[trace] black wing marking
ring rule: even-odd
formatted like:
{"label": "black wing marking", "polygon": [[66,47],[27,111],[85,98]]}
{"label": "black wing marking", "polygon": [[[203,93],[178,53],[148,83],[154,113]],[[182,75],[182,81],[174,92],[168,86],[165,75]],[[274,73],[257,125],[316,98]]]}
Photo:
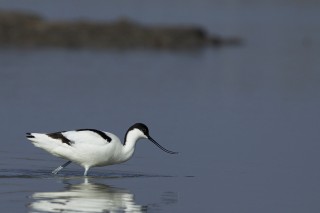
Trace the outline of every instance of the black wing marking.
{"label": "black wing marking", "polygon": [[72,142],[61,133],[63,132],[53,132],[55,133],[51,133],[47,134],[48,136],[52,138],[61,140],[61,142],[66,144],[70,146],[71,146]]}
{"label": "black wing marking", "polygon": [[91,131],[97,134],[104,139],[109,142],[111,142],[112,139],[104,132],[99,130],[93,129],[79,129],[75,131]]}

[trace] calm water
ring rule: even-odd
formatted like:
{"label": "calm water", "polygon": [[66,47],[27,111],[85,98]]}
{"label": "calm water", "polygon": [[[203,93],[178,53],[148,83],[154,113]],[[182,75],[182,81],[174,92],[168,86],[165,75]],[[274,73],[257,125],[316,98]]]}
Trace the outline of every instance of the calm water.
{"label": "calm water", "polygon": [[[51,49],[0,49],[0,107],[1,139],[0,162],[0,205],[4,212],[107,212],[270,212],[319,212],[320,181],[319,156],[320,96],[320,52],[319,3],[311,1],[277,1],[268,3],[244,1],[163,1],[159,2],[139,1],[134,5],[128,1],[37,1],[8,1],[0,2],[0,8],[13,9],[28,9],[39,13],[50,19],[69,19],[84,18],[108,20],[126,16],[145,23],[201,24],[212,33],[241,36],[246,40],[243,46],[185,52],[155,51],[149,50],[109,51]],[[180,155],[168,155],[146,141],[139,141],[134,158],[122,165],[91,169],[88,178],[82,177],[83,169],[76,165],[70,165],[57,176],[51,176],[51,170],[64,162],[32,146],[24,137],[25,132],[35,131],[47,132],[80,128],[95,128],[113,132],[122,138],[129,126],[136,122],[143,122],[149,125],[151,135],[160,143],[170,150],[179,151]]]}

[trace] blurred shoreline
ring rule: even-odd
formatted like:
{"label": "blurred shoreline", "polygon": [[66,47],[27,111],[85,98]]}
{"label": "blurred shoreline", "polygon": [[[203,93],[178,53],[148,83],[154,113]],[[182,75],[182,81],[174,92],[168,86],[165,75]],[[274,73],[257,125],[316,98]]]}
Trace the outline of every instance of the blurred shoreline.
{"label": "blurred shoreline", "polygon": [[0,11],[0,46],[5,47],[52,47],[75,48],[97,48],[101,49],[114,48],[126,49],[133,48],[170,49],[189,49],[207,47],[219,47],[227,45],[238,45],[242,43],[242,39],[235,37],[225,38],[215,35],[210,35],[203,28],[196,26],[175,26],[171,25],[153,26],[149,26],[141,25],[128,19],[122,19],[112,22],[74,21],[46,21],[40,15],[18,11]]}

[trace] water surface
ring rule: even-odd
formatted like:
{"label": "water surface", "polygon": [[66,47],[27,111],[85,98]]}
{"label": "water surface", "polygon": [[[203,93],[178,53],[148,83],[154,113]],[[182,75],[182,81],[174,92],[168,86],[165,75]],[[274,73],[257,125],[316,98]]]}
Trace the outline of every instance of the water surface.
{"label": "water surface", "polygon": [[[198,23],[213,32],[219,32],[223,35],[238,35],[245,38],[245,44],[237,48],[207,49],[185,52],[157,51],[149,50],[109,51],[52,49],[0,49],[0,101],[1,134],[0,169],[0,206],[8,212],[55,212],[63,209],[99,212],[108,211],[189,212],[291,212],[318,212],[320,208],[318,198],[320,194],[319,179],[319,111],[320,107],[319,86],[320,75],[319,70],[320,41],[318,2],[307,1],[303,3],[284,1],[270,3],[234,1],[226,2],[190,1],[182,6],[178,1],[168,7],[168,2],[153,4],[141,1],[140,7],[131,4],[100,1],[90,4],[79,1],[75,9],[73,0],[46,4],[35,1],[31,4],[23,4],[19,1],[3,1],[1,8],[23,8],[38,12],[50,19],[87,17],[92,19],[109,20],[123,15],[148,23]],[[124,164],[90,170],[88,178],[82,178],[83,168],[71,164],[57,176],[51,175],[51,171],[64,162],[32,146],[24,137],[25,132],[47,132],[83,128],[95,128],[110,131],[123,138],[128,127],[135,122],[145,122],[149,127],[151,136],[169,150],[179,151],[179,155],[168,155],[146,141],[139,141],[134,158]]]}

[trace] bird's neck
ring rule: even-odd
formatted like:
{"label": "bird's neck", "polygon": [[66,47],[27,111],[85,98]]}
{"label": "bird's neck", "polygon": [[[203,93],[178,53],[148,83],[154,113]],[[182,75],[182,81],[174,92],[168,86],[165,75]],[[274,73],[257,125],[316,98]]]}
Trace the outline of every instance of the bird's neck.
{"label": "bird's neck", "polygon": [[134,152],[135,147],[136,143],[140,138],[140,135],[135,131],[129,131],[131,132],[127,132],[123,146],[123,155],[125,156],[126,160],[130,159]]}

